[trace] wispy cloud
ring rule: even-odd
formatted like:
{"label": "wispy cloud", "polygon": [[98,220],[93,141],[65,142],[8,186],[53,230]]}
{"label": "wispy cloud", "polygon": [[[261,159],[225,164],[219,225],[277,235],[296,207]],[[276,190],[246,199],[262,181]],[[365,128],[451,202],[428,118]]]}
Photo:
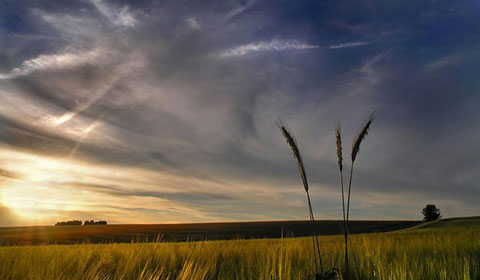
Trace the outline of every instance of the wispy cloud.
{"label": "wispy cloud", "polygon": [[101,0],[91,0],[92,3],[103,16],[108,19],[109,22],[116,26],[131,27],[136,26],[137,20],[131,12],[128,6],[124,6],[121,8],[110,7]]}
{"label": "wispy cloud", "polygon": [[244,5],[236,8],[231,11],[225,16],[224,21],[226,21],[242,13],[246,10],[250,8],[256,1],[254,0],[250,0]]}
{"label": "wispy cloud", "polygon": [[194,17],[190,17],[186,19],[186,25],[193,30],[199,30],[201,29],[201,25],[199,21],[195,18]]}
{"label": "wispy cloud", "polygon": [[269,42],[261,41],[263,42],[252,43],[240,46],[223,52],[218,55],[218,57],[222,58],[242,56],[247,54],[251,52],[266,51],[280,51],[300,49],[313,49],[318,48],[321,46],[307,44],[294,40],[273,40]]}
{"label": "wispy cloud", "polygon": [[355,47],[367,45],[371,44],[371,42],[365,41],[361,41],[357,42],[351,42],[343,43],[336,45],[332,45],[328,48],[331,49],[349,48]]}
{"label": "wispy cloud", "polygon": [[12,70],[6,74],[0,74],[0,79],[8,79],[28,75],[32,73],[37,71],[50,70],[58,70],[67,68],[71,68],[90,63],[93,63],[100,56],[100,51],[96,49],[90,51],[75,53],[70,53],[41,55],[31,59],[24,61],[21,66]]}

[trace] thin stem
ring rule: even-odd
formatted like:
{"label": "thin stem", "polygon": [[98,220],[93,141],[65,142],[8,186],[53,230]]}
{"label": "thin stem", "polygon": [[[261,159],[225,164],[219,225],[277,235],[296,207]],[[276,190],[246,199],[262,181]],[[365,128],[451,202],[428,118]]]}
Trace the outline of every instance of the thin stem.
{"label": "thin stem", "polygon": [[341,182],[341,192],[342,204],[343,216],[343,220],[345,224],[346,215],[345,217],[345,210],[344,193],[344,189],[343,174],[342,170],[339,170]]}
{"label": "thin stem", "polygon": [[[345,208],[344,189],[343,174],[342,169],[339,169],[341,186],[341,197],[342,201],[343,219],[343,228],[345,244],[345,250],[346,250],[347,238],[347,228],[346,221]],[[347,258],[345,257],[345,265],[347,262]],[[345,253],[345,255],[346,257],[347,252],[347,250]]]}
{"label": "thin stem", "polygon": [[310,198],[308,191],[307,194],[307,198],[310,214],[314,239],[314,251],[316,250],[317,252],[320,265],[320,269],[322,276],[324,272],[322,259],[321,255],[320,244],[319,246],[318,236],[316,228],[315,220]]}
{"label": "thin stem", "polygon": [[309,195],[307,191],[307,197],[309,209],[310,220],[312,228],[312,245],[314,256],[314,267],[313,267],[315,275],[318,271],[317,252],[316,247],[315,239],[316,231],[314,225],[314,221],[312,216],[312,212]]}
{"label": "thin stem", "polygon": [[352,160],[351,170],[350,171],[349,185],[348,194],[347,203],[346,220],[348,223],[349,219],[349,213],[350,201],[351,189],[352,179],[354,163]]}
{"label": "thin stem", "polygon": [[346,216],[345,231],[345,264],[346,278],[347,280],[349,275],[348,256],[348,243],[349,223],[349,213],[350,201],[351,189],[352,179],[353,173],[354,161],[352,161],[350,172],[349,185],[348,189],[347,206]]}

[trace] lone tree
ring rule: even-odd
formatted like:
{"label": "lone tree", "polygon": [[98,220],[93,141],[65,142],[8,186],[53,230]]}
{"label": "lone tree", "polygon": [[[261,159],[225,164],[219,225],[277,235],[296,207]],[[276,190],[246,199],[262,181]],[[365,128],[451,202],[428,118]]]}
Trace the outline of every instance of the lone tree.
{"label": "lone tree", "polygon": [[431,221],[438,220],[440,217],[441,219],[441,213],[440,209],[435,206],[437,205],[432,204],[428,204],[423,208],[422,213],[424,216],[423,221]]}

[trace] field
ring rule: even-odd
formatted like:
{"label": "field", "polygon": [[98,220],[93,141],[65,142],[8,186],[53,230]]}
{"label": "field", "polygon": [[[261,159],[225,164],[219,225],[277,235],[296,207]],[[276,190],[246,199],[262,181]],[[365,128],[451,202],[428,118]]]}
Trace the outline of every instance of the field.
{"label": "field", "polygon": [[[0,279],[173,279],[308,279],[311,269],[311,241],[308,237],[292,238],[167,243],[52,245],[36,246],[8,246],[0,247]],[[480,218],[449,219],[448,220],[417,225],[409,229],[382,233],[356,234],[351,236],[351,279],[480,279]],[[343,251],[343,241],[341,236],[324,236],[320,238],[325,267],[342,269]]]}
{"label": "field", "polygon": [[[119,225],[97,226],[44,226],[0,228],[0,245],[33,245],[56,244],[94,243],[121,243],[163,241],[169,242],[241,239],[264,238],[299,237],[311,235],[311,225],[309,221],[272,221],[268,222],[241,222],[174,224]],[[419,221],[351,221],[351,233],[359,233],[382,232],[408,228],[419,224]],[[340,221],[318,221],[317,226],[322,235],[336,235],[342,233],[342,226]]]}

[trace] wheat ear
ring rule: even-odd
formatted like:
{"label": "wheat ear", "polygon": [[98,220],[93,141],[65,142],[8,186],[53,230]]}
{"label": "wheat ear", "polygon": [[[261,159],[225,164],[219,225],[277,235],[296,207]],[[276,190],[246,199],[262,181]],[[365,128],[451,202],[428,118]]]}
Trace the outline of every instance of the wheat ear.
{"label": "wheat ear", "polygon": [[345,230],[346,228],[345,247],[345,264],[346,278],[348,279],[349,274],[348,267],[348,243],[349,221],[349,210],[350,204],[351,190],[353,174],[353,169],[355,160],[360,150],[360,146],[362,142],[366,137],[369,131],[371,125],[376,116],[376,112],[373,112],[368,119],[364,124],[362,128],[355,138],[353,142],[351,156],[351,164],[349,181],[347,201],[346,217]]}
{"label": "wheat ear", "polygon": [[309,211],[313,234],[312,237],[312,241],[314,254],[315,270],[316,274],[318,272],[317,261],[317,254],[318,256],[318,261],[320,265],[320,269],[323,276],[323,266],[320,247],[316,228],[314,215],[309,194],[309,188],[305,170],[302,158],[297,145],[296,141],[292,135],[280,120],[277,124],[287,142],[291,148],[297,163],[298,169],[301,176],[302,182],[307,195],[307,199]]}

